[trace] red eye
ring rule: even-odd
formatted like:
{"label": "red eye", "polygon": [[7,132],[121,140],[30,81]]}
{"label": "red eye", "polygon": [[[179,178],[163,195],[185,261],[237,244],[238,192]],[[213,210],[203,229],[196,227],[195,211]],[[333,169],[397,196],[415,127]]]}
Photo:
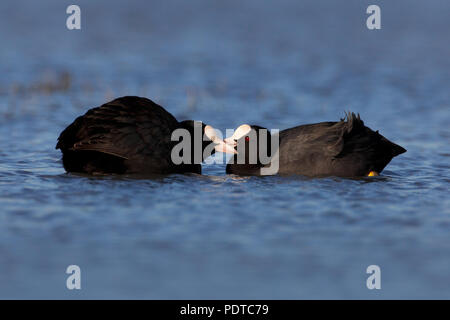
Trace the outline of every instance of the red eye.
{"label": "red eye", "polygon": [[250,139],[247,135],[245,138],[245,142],[246,140],[248,142]]}

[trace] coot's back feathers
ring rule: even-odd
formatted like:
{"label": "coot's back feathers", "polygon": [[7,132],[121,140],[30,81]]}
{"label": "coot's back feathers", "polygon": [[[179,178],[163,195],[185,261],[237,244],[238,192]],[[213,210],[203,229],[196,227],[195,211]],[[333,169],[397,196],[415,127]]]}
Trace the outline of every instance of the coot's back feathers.
{"label": "coot's back feathers", "polygon": [[172,146],[171,133],[179,126],[179,122],[168,112],[163,108],[149,99],[130,96],[119,98],[95,108],[91,109],[84,115],[79,117],[61,133],[56,148],[63,152],[63,164],[67,171],[72,172],[101,173],[162,173],[174,171],[174,167],[170,158]]}

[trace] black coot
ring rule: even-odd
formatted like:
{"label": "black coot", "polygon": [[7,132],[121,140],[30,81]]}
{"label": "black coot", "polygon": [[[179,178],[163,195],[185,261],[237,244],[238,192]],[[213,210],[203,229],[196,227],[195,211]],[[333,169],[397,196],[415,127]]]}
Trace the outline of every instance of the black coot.
{"label": "black coot", "polygon": [[[231,137],[224,140],[230,144],[234,142],[238,152],[232,159],[232,163],[227,164],[226,172],[242,175],[287,174],[297,174],[309,176],[329,176],[352,177],[378,175],[394,157],[405,152],[404,148],[388,140],[378,133],[365,126],[359,115],[348,113],[345,118],[338,122],[325,122],[314,124],[303,125],[288,129],[279,132],[279,146],[277,150],[272,143],[272,153],[271,150],[271,142],[275,137],[271,136],[267,129],[257,126],[241,125]],[[267,162],[261,158],[267,154],[272,156]],[[240,144],[246,155],[240,155]],[[258,151],[252,158],[252,149]],[[278,164],[274,161],[278,151]],[[254,141],[253,147],[250,141]]]}
{"label": "black coot", "polygon": [[[214,129],[201,123],[190,120],[179,122],[161,106],[146,98],[130,96],[125,96],[89,110],[85,115],[79,117],[60,134],[56,148],[61,150],[63,155],[62,159],[64,167],[68,172],[73,172],[93,174],[158,174],[191,172],[196,173],[201,173],[201,161],[203,161],[203,150],[214,140],[215,148],[219,150],[224,140],[217,141],[214,135]],[[178,128],[189,130],[191,140],[191,160],[186,163],[176,164],[171,159],[172,149],[179,141],[171,141],[171,134]],[[200,143],[202,155],[194,159],[194,138]],[[200,135],[194,133],[195,125],[200,131]],[[206,137],[203,142],[203,133]]]}

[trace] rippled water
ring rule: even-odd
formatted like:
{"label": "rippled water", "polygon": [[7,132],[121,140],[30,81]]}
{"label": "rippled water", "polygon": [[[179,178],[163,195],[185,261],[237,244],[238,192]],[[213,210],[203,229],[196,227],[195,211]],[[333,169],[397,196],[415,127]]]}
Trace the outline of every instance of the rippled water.
{"label": "rippled water", "polygon": [[[68,31],[65,27],[67,3],[51,1],[28,2],[3,0],[0,5],[0,234],[0,298],[450,298],[450,214],[449,203],[450,44],[447,37],[449,2],[377,1],[382,10],[382,30],[370,32],[365,26],[367,1],[304,1],[279,1],[271,3],[258,1],[170,1],[159,3],[109,1],[105,2],[77,1],[82,11],[82,31]],[[224,130],[246,122],[282,129],[300,124],[339,119],[347,109],[359,113],[367,125],[409,150],[393,160],[379,178],[355,180],[336,178],[308,179],[301,177],[239,177],[225,174],[225,165],[205,164],[203,175],[173,175],[151,180],[111,177],[97,178],[65,174],[61,164],[59,151],[54,149],[59,132],[85,110],[122,95],[144,95],[163,105],[179,119],[198,119]],[[82,291],[67,291],[65,270],[70,263],[82,267]],[[382,267],[382,290],[366,289],[366,267],[374,263]]]}

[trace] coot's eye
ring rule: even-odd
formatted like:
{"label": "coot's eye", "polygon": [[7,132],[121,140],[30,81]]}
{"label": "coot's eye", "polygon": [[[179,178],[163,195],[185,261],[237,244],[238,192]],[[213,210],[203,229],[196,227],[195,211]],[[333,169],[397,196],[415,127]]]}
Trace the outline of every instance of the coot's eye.
{"label": "coot's eye", "polygon": [[245,142],[246,140],[247,142],[250,140],[249,136],[246,136],[245,138]]}

